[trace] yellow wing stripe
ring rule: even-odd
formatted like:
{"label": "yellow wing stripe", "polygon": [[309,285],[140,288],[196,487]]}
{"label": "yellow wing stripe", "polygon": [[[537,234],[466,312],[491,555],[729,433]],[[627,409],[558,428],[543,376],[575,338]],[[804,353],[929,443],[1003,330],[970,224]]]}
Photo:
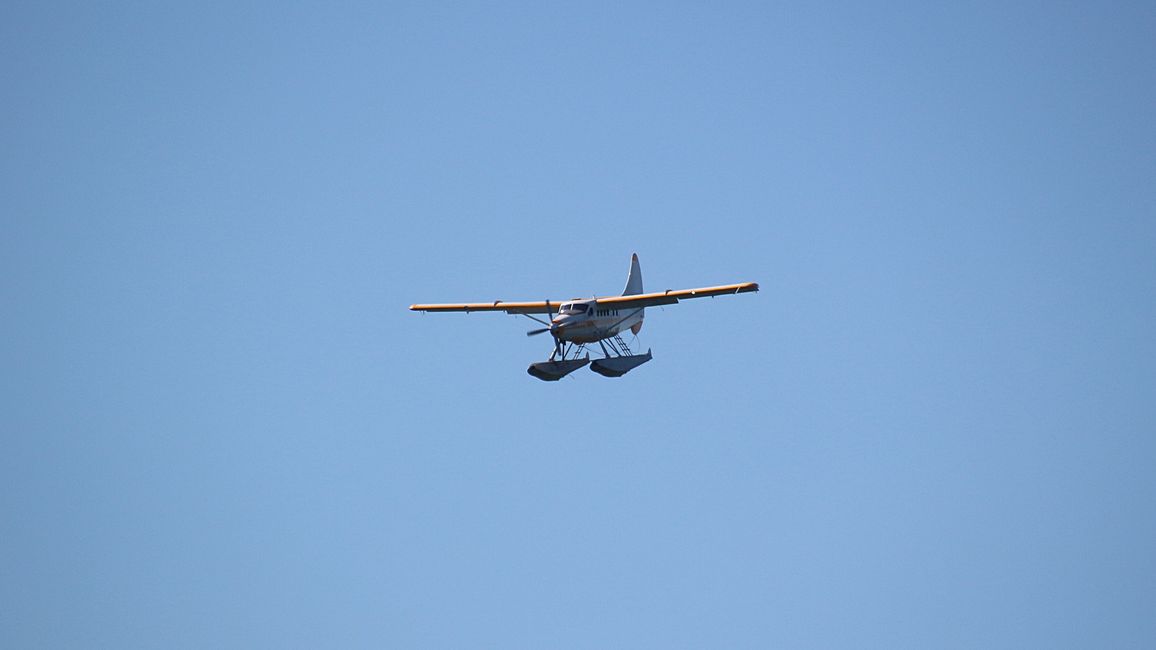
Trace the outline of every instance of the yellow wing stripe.
{"label": "yellow wing stripe", "polygon": [[558,311],[561,301],[536,301],[532,302],[518,301],[504,301],[499,300],[487,303],[460,303],[438,304],[412,304],[409,309],[414,311],[437,312],[447,312],[500,311],[513,314],[528,313],[550,313]]}
{"label": "yellow wing stripe", "polygon": [[623,306],[637,306],[641,307],[673,304],[685,299],[726,295],[759,291],[758,283],[739,283],[735,284],[680,290],[669,290],[662,292],[603,298],[599,298],[596,302],[600,304]]}
{"label": "yellow wing stripe", "polygon": [[[759,291],[758,283],[751,282],[681,290],[669,290],[662,292],[602,298],[593,300],[600,305],[611,305],[621,307],[643,307],[673,304],[686,299]],[[498,311],[512,314],[557,312],[562,302],[571,302],[583,299],[576,299],[569,301],[497,301],[482,303],[415,304],[410,306],[409,310],[429,312],[489,312]]]}

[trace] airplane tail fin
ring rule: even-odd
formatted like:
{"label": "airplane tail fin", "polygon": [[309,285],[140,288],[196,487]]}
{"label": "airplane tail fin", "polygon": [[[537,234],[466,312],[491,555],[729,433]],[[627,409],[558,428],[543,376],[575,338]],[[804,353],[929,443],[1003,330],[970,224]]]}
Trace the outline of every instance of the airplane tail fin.
{"label": "airplane tail fin", "polygon": [[632,254],[631,265],[626,286],[622,295],[635,295],[643,293],[642,279],[638,257],[636,253]]}

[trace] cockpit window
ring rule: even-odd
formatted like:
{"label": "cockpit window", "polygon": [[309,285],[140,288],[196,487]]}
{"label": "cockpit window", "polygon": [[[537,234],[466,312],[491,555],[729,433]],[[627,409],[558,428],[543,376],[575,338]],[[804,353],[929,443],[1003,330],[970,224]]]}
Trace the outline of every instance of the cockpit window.
{"label": "cockpit window", "polygon": [[561,312],[568,313],[584,313],[588,310],[588,305],[582,304],[566,304],[561,307]]}

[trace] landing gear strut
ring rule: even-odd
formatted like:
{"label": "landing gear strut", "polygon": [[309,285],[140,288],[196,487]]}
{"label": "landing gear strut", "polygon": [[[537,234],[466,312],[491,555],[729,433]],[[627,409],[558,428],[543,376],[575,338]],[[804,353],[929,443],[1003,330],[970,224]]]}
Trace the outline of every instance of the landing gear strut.
{"label": "landing gear strut", "polygon": [[551,361],[564,361],[577,359],[585,350],[587,344],[583,343],[578,344],[561,340],[555,337],[555,347],[553,352],[548,359]]}
{"label": "landing gear strut", "polygon": [[[612,337],[598,341],[606,358],[629,356],[633,354],[629,347],[619,333]],[[608,343],[610,350],[606,349]]]}

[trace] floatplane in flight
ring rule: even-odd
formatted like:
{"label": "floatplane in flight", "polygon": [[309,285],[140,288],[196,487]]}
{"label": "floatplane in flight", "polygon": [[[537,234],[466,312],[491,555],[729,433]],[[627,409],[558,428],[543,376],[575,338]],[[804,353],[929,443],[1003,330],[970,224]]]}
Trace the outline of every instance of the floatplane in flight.
{"label": "floatplane in flight", "polygon": [[[619,377],[651,359],[652,355],[649,349],[646,354],[634,354],[620,335],[627,330],[637,336],[642,327],[645,308],[675,304],[686,299],[727,295],[758,291],[758,284],[751,282],[681,290],[668,290],[656,293],[644,293],[638,255],[633,254],[626,286],[621,296],[555,301],[496,301],[483,303],[413,304],[409,310],[425,312],[501,312],[523,315],[546,326],[526,332],[529,337],[549,332],[554,340],[554,349],[547,361],[530,364],[528,374],[545,381],[556,381],[589,363],[593,371],[608,377]],[[598,344],[604,357],[591,362],[586,346],[594,343]],[[539,319],[535,314],[545,314],[548,320]]]}

